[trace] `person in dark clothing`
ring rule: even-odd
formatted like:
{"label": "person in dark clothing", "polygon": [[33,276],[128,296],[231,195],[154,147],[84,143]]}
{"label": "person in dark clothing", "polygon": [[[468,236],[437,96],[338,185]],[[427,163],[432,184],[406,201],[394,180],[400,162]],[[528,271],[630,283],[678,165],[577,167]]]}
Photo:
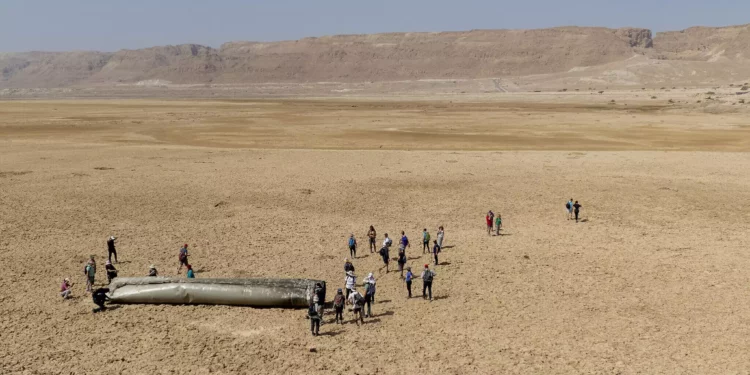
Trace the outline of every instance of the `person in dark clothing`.
{"label": "person in dark clothing", "polygon": [[343,312],[345,305],[346,299],[341,288],[339,288],[336,295],[334,299],[333,305],[335,309],[335,313],[336,315],[335,319],[337,324],[343,324]]}
{"label": "person in dark clothing", "polygon": [[386,273],[390,272],[389,271],[389,262],[390,258],[389,257],[389,249],[386,245],[380,249],[379,253],[381,256],[384,263],[384,268],[386,269]]}
{"label": "person in dark clothing", "polygon": [[110,236],[107,241],[108,253],[108,259],[111,263],[112,259],[111,259],[114,254],[115,262],[116,264],[117,262],[117,254],[115,246],[116,237],[114,236]]}
{"label": "person in dark clothing", "polygon": [[435,239],[432,253],[433,251],[435,265],[438,265],[438,254],[440,253],[441,249],[436,240]]}
{"label": "person in dark clothing", "polygon": [[183,266],[187,266],[189,264],[188,259],[189,254],[188,251],[188,244],[184,244],[184,245],[179,251],[178,259],[179,261],[179,265],[177,273],[179,274],[180,273]]}
{"label": "person in dark clothing", "polygon": [[407,258],[404,250],[400,249],[399,251],[397,263],[398,263],[398,267],[400,274],[400,278],[403,278],[403,272],[405,265],[407,262]]}
{"label": "person in dark clothing", "polygon": [[92,310],[95,313],[105,311],[106,309],[105,302],[110,298],[106,295],[110,291],[109,288],[97,288],[92,294],[92,300],[98,307]]}
{"label": "person in dark clothing", "polygon": [[365,284],[365,307],[366,305],[365,317],[371,317],[372,315],[371,307],[374,297],[374,292],[375,288],[374,284],[366,283]]}
{"label": "person in dark clothing", "polygon": [[323,312],[325,301],[325,290],[320,283],[316,283],[314,290],[315,296],[314,301],[321,320],[322,320],[323,316]]}
{"label": "person in dark clothing", "polygon": [[435,273],[431,270],[429,268],[428,264],[425,264],[425,268],[421,276],[423,283],[423,299],[427,298],[429,292],[429,298],[432,302],[432,284]]}
{"label": "person in dark clothing", "polygon": [[149,268],[149,271],[148,276],[151,277],[156,277],[158,276],[158,272],[155,266],[153,265],[152,264]]}
{"label": "person in dark clothing", "polygon": [[117,277],[117,272],[116,268],[112,265],[111,261],[107,260],[105,264],[105,269],[107,274],[108,282],[111,283],[113,279]]}
{"label": "person in dark clothing", "polygon": [[580,221],[579,220],[579,216],[580,208],[583,206],[581,205],[580,205],[578,201],[575,201],[574,205],[573,205],[575,217],[576,222]]}
{"label": "person in dark clothing", "polygon": [[407,271],[405,279],[407,289],[408,293],[408,298],[412,298],[412,292],[411,288],[412,286],[412,281],[414,277],[411,270],[411,267],[407,267]]}
{"label": "person in dark clothing", "polygon": [[321,317],[314,302],[310,304],[308,311],[308,317],[310,320],[310,326],[311,332],[313,336],[319,336],[319,332]]}
{"label": "person in dark clothing", "polygon": [[355,259],[356,259],[356,251],[357,243],[353,233],[352,235],[351,233],[349,240],[348,241],[348,245],[350,252],[350,256]]}
{"label": "person in dark clothing", "polygon": [[350,271],[354,272],[355,270],[355,268],[351,262],[348,258],[345,258],[345,262],[344,267],[345,272],[349,272]]}

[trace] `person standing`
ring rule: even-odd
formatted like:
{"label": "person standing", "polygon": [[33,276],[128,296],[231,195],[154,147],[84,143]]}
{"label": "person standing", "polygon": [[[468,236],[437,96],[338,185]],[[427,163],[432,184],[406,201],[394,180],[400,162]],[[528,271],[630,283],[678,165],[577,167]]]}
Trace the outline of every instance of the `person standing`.
{"label": "person standing", "polygon": [[442,248],[443,246],[444,234],[444,230],[443,226],[439,226],[437,233],[437,242],[439,247]]}
{"label": "person standing", "polygon": [[321,283],[316,283],[314,290],[314,295],[313,300],[316,305],[317,310],[320,318],[322,320],[324,314],[325,296],[325,290]]}
{"label": "person standing", "polygon": [[188,279],[192,279],[195,278],[195,275],[191,265],[189,263],[187,266],[187,271],[186,276]]}
{"label": "person standing", "polygon": [[423,282],[423,299],[427,298],[429,292],[429,298],[432,302],[432,285],[435,274],[431,269],[430,271],[428,264],[425,264],[425,268],[421,275]]}
{"label": "person standing", "polygon": [[397,261],[398,267],[400,274],[400,278],[404,278],[403,273],[404,267],[407,262],[407,258],[404,250],[400,248]]}
{"label": "person standing", "polygon": [[308,317],[310,320],[310,327],[312,336],[318,336],[319,332],[321,317],[314,302],[311,302],[308,309]]}
{"label": "person standing", "polygon": [[111,261],[107,260],[105,264],[105,270],[107,274],[108,282],[111,283],[113,279],[117,277],[117,272],[116,268],[112,265]]}
{"label": "person standing", "polygon": [[434,245],[432,251],[434,257],[434,261],[435,265],[438,265],[438,255],[441,251],[441,249],[437,242],[438,241],[434,241]]}
{"label": "person standing", "polygon": [[149,270],[148,277],[156,277],[158,276],[158,272],[155,266],[154,265],[150,265]]}
{"label": "person standing", "polygon": [[372,301],[374,304],[375,300],[376,287],[375,289],[375,287],[376,281],[373,275],[373,273],[369,273],[367,277],[365,278],[364,282],[367,284],[371,284],[372,286]]}
{"label": "person standing", "polygon": [[381,267],[380,271],[383,268],[385,268],[387,274],[389,271],[389,259],[390,261],[389,254],[389,246],[385,246],[380,249],[379,253],[384,263],[384,267]]}
{"label": "person standing", "polygon": [[355,259],[356,259],[356,251],[357,243],[353,233],[352,235],[351,233],[349,240],[348,241],[348,245],[350,252],[350,256]]}
{"label": "person standing", "polygon": [[188,262],[188,255],[189,257],[188,250],[188,244],[184,244],[184,246],[180,249],[178,259],[179,259],[179,263],[178,274],[180,273],[183,266],[183,265],[187,266]]}
{"label": "person standing", "polygon": [[502,219],[500,214],[499,213],[495,219],[496,235],[498,236],[500,235],[500,231],[502,227]]}
{"label": "person standing", "polygon": [[67,299],[71,297],[72,289],[72,285],[69,279],[65,278],[61,284],[61,287],[60,294],[63,299]]}
{"label": "person standing", "polygon": [[581,205],[580,205],[578,201],[575,201],[574,205],[573,206],[574,208],[575,220],[577,224],[579,220],[579,216],[580,208],[583,206]]}
{"label": "person standing", "polygon": [[346,299],[341,288],[339,288],[336,295],[334,299],[333,305],[335,309],[335,313],[336,315],[335,320],[337,324],[343,324],[343,311]]}
{"label": "person standing", "polygon": [[117,263],[117,254],[115,246],[116,237],[114,236],[110,236],[107,241],[108,253],[108,260],[111,262],[113,254],[115,259],[115,263]]}
{"label": "person standing", "polygon": [[402,231],[401,234],[402,236],[400,240],[400,247],[404,249],[405,251],[408,246],[410,249],[410,243],[408,237],[406,236],[404,231]]}
{"label": "person standing", "polygon": [[96,270],[96,263],[93,255],[91,255],[89,260],[86,265],[84,269],[84,273],[87,279],[87,287],[86,292],[92,292],[94,287]]}
{"label": "person standing", "polygon": [[567,219],[570,220],[573,218],[573,204],[574,206],[573,198],[569,198],[571,199],[566,203]]}
{"label": "person standing", "polygon": [[355,276],[353,271],[348,271],[346,274],[345,280],[346,296],[347,300],[349,297],[351,292],[355,290],[356,282],[356,276]]}
{"label": "person standing", "polygon": [[408,297],[406,298],[412,298],[412,286],[413,274],[411,270],[411,267],[407,267],[407,272],[405,278],[406,288],[407,286]]}
{"label": "person standing", "polygon": [[353,272],[355,271],[355,268],[349,259],[350,258],[345,258],[345,260],[344,269],[345,273],[350,271]]}
{"label": "person standing", "polygon": [[371,306],[374,301],[375,288],[375,284],[367,282],[364,284],[365,290],[365,296],[364,296],[366,308],[365,317],[371,317],[372,313]]}
{"label": "person standing", "polygon": [[487,232],[490,236],[493,228],[494,218],[494,214],[491,210],[487,213],[486,218]]}
{"label": "person standing", "polygon": [[368,233],[370,252],[373,253],[377,250],[376,245],[376,239],[377,235],[374,226],[371,225],[368,232]]}
{"label": "person standing", "polygon": [[430,235],[426,228],[424,228],[423,231],[423,254],[424,254],[430,251]]}

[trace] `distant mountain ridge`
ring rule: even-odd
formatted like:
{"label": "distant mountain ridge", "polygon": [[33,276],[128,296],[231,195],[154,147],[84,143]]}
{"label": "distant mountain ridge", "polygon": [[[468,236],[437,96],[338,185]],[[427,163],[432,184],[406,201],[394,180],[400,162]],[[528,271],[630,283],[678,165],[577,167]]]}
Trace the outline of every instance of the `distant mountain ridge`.
{"label": "distant mountain ridge", "polygon": [[644,55],[654,59],[709,62],[750,60],[750,25],[714,28],[696,27],[680,31],[652,34],[649,29],[634,28],[564,27],[528,30],[476,30],[460,32],[413,33],[393,33],[362,35],[341,35],[276,42],[228,42],[217,49],[199,45],[162,46],[135,50],[123,50],[113,53],[88,51],[0,53],[0,88],[27,88],[76,87],[135,83],[147,81],[156,81],[180,84],[231,84],[277,82],[292,82],[296,83],[330,81],[347,82],[507,77],[566,72],[575,68],[595,66],[626,60],[636,55]]}

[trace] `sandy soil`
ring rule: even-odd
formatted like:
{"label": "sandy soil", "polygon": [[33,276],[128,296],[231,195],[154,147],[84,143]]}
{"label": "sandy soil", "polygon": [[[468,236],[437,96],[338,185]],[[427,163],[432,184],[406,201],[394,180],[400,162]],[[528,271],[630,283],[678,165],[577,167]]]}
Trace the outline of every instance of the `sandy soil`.
{"label": "sandy soil", "polygon": [[[0,368],[2,373],[232,373],[311,374],[434,373],[438,374],[493,373],[748,373],[750,324],[748,206],[750,196],[749,117],[740,113],[709,114],[700,108],[673,108],[634,103],[627,106],[586,101],[556,104],[540,101],[431,102],[396,100],[329,100],[313,101],[52,101],[0,102],[0,317]],[[213,306],[123,306],[101,314],[91,314],[92,302],[84,293],[83,263],[89,254],[98,255],[101,281],[108,234],[119,236],[120,275],[146,275],[148,264],[156,264],[165,275],[177,274],[177,249],[187,241],[198,278],[271,276],[323,278],[334,288],[342,284],[347,235],[354,232],[362,243],[370,223],[382,234],[404,231],[415,241],[423,228],[446,227],[446,241],[435,283],[436,301],[409,300],[397,273],[379,273],[380,261],[361,246],[356,273],[376,272],[379,287],[375,315],[365,326],[324,324],[322,337],[312,338],[304,311]],[[503,215],[504,236],[486,236],[483,220],[488,208]],[[563,204],[570,197],[581,201],[584,222],[566,221]],[[56,294],[61,278],[72,277],[76,299],[63,302]],[[410,264],[418,269],[429,260],[416,245],[409,250]]]}

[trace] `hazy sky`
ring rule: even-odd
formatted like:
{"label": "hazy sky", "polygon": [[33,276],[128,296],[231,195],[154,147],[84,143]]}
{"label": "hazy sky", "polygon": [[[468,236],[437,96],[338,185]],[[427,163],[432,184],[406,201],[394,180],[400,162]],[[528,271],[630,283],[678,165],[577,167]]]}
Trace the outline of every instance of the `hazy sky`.
{"label": "hazy sky", "polygon": [[194,43],[218,47],[224,42],[240,40],[267,41],[295,39],[307,36],[404,31],[434,31],[509,28],[536,28],[569,25],[619,27],[627,26],[644,27],[657,31],[681,29],[695,25],[714,26],[750,23],[750,0],[496,0],[269,0],[263,1],[237,0],[0,0],[0,51],[54,50],[94,50],[111,51],[169,44]]}

